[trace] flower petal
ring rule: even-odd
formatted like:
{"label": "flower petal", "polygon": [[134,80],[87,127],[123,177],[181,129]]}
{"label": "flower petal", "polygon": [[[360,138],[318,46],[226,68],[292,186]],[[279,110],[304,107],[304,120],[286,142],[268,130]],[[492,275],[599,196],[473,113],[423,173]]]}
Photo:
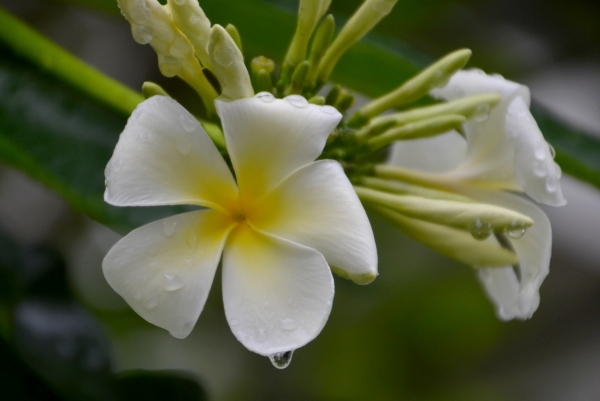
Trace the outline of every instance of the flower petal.
{"label": "flower petal", "polygon": [[203,210],[178,215],[150,223],[131,232],[117,243],[109,252],[103,261],[103,271],[108,282],[115,291],[120,294],[139,315],[149,322],[167,330],[175,337],[184,338],[191,332],[205,304],[227,235],[232,227],[232,220],[220,212],[210,210]]}
{"label": "flower petal", "polygon": [[154,96],[140,104],[132,114],[124,131],[121,135],[106,170],[107,188],[104,199],[109,203],[118,206],[145,206],[175,204],[197,204],[205,206],[226,205],[237,198],[236,184],[225,162],[197,120],[173,99],[161,96]]}
{"label": "flower petal", "polygon": [[333,278],[326,262],[322,255],[315,250],[253,229],[246,224],[240,224],[230,237],[224,252],[223,263],[223,293],[226,316],[235,337],[250,350],[262,355],[291,351],[303,346],[316,337],[323,328],[330,313],[334,292]]}
{"label": "flower petal", "polygon": [[517,98],[509,105],[506,116],[506,130],[515,150],[514,161],[515,174],[518,181],[528,195],[537,202],[554,206],[561,206],[566,204],[559,181],[561,173],[559,166],[555,163],[553,157],[540,129],[531,114],[527,105],[521,98]]}
{"label": "flower petal", "polygon": [[489,75],[480,70],[474,69],[468,70],[460,70],[453,75],[446,86],[433,89],[430,93],[433,97],[440,98],[447,100],[454,100],[470,96],[491,93],[496,93],[505,98],[512,96],[517,93],[525,99],[528,104],[530,97],[528,87],[505,79],[499,75]]}
{"label": "flower petal", "polygon": [[217,109],[222,120],[227,144],[240,189],[240,196],[247,200],[256,200],[276,186],[281,180],[298,168],[313,161],[320,155],[328,136],[336,126],[342,117],[338,111],[329,106],[318,106],[310,104],[301,96],[291,96],[285,99],[275,99],[269,93],[260,93],[255,98],[241,99],[230,102],[216,101]]}
{"label": "flower petal", "polygon": [[329,264],[352,275],[368,276],[373,280],[377,274],[377,254],[372,230],[366,214],[353,188],[339,163],[327,160],[312,163],[297,170],[289,176],[266,197],[251,213],[251,221],[253,225],[264,231],[317,250],[323,255]]}
{"label": "flower petal", "polygon": [[457,167],[464,159],[466,155],[467,144],[463,137],[455,131],[449,131],[447,133],[433,137],[401,141],[396,141],[392,146],[388,162],[390,164],[427,172],[436,173],[445,173]]}
{"label": "flower petal", "polygon": [[530,216],[536,223],[528,229],[524,236],[518,239],[509,239],[516,252],[519,260],[520,279],[510,265],[504,268],[483,268],[479,270],[479,276],[489,296],[496,306],[496,311],[499,318],[507,321],[514,318],[523,319],[530,318],[539,305],[539,289],[548,272],[551,254],[552,234],[549,220],[542,210],[537,207],[531,202],[510,194],[498,191],[474,190],[468,194],[476,200],[509,208]]}

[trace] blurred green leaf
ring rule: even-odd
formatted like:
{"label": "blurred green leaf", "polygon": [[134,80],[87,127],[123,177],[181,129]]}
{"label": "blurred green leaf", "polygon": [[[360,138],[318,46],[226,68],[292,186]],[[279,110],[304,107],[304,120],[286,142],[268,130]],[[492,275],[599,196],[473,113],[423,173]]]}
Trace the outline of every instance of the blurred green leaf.
{"label": "blurred green leaf", "polygon": [[206,394],[201,386],[194,380],[174,371],[135,371],[131,372],[126,372],[120,375],[117,385],[118,391],[118,399],[124,401],[161,401],[165,400],[182,401],[202,401],[207,400]]}
{"label": "blurred green leaf", "polygon": [[563,171],[579,179],[587,182],[600,188],[600,141],[597,139],[552,117],[552,115],[544,109],[539,106],[534,104],[531,109],[533,115],[537,122],[547,141],[552,144],[556,152],[556,161],[561,167]]}
{"label": "blurred green leaf", "polygon": [[104,170],[126,121],[124,114],[90,99],[87,95],[71,87],[43,69],[38,68],[0,44],[0,160],[22,170],[54,190],[69,202],[70,206],[76,211],[84,213],[96,220],[121,232],[125,232],[144,223],[186,209],[182,208],[115,208],[103,202],[104,182]]}
{"label": "blurred green leaf", "polygon": [[42,400],[47,401],[56,401],[60,400],[50,388],[32,371],[22,362],[14,351],[4,340],[0,338],[0,395],[3,400],[36,401]]}

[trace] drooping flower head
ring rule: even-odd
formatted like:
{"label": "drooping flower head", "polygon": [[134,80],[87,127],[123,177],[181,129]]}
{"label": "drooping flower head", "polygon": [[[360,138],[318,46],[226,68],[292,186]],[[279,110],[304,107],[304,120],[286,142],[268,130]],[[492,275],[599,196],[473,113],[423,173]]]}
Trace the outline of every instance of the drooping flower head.
{"label": "drooping flower head", "polygon": [[[479,276],[488,294],[495,304],[498,316],[504,320],[516,318],[525,319],[531,317],[539,305],[539,289],[549,270],[552,240],[550,223],[546,215],[531,202],[519,197],[499,190],[524,192],[538,202],[556,206],[566,204],[559,183],[561,168],[554,162],[551,148],[544,139],[529,110],[530,96],[528,88],[497,75],[488,75],[478,70],[466,70],[455,73],[446,86],[432,90],[432,96],[451,101],[459,101],[470,96],[495,93],[502,97],[498,105],[491,109],[485,106],[478,111],[474,118],[463,124],[464,138],[455,130],[435,137],[399,142],[394,145],[389,163],[426,172],[433,181],[443,179],[461,193],[477,201],[499,206],[514,210],[532,218],[536,223],[525,232],[525,227],[518,226],[500,239],[504,245],[513,249],[518,257],[518,264],[514,266],[487,268],[480,265]],[[488,240],[494,242],[499,238],[492,238]]]}

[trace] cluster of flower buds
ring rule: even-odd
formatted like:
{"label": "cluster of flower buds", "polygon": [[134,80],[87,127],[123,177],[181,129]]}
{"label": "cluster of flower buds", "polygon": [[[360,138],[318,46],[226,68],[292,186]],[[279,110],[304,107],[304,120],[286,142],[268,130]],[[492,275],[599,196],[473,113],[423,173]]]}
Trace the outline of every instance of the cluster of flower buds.
{"label": "cluster of flower buds", "polygon": [[[507,192],[524,192],[537,202],[558,206],[565,203],[559,184],[560,168],[554,163],[552,147],[547,144],[529,111],[530,96],[527,87],[477,70],[462,70],[470,58],[471,50],[464,49],[450,53],[389,93],[369,102],[346,117],[355,102],[354,93],[328,81],[340,57],[391,11],[397,0],[366,0],[336,36],[333,15],[326,15],[331,0],[300,0],[298,24],[286,56],[280,65],[263,56],[252,59],[247,70],[242,52],[240,35],[234,26],[212,26],[196,0],[169,0],[164,7],[155,0],[118,0],[123,13],[131,24],[133,36],[140,43],[149,43],[156,51],[161,72],[167,77],[178,76],[196,90],[205,105],[206,114],[199,117],[214,143],[226,152],[221,123],[214,105],[214,100],[229,101],[257,96],[270,99],[281,98],[299,106],[313,104],[337,109],[345,117],[331,133],[320,158],[339,161],[364,206],[381,215],[404,233],[445,255],[475,267],[501,319],[529,318],[539,304],[539,288],[548,271],[551,243],[551,229],[546,215],[530,202]],[[146,83],[143,91],[146,97],[167,94],[155,84]],[[428,96],[428,105],[411,108],[411,103]],[[350,277],[342,271],[333,268],[334,272]]]}

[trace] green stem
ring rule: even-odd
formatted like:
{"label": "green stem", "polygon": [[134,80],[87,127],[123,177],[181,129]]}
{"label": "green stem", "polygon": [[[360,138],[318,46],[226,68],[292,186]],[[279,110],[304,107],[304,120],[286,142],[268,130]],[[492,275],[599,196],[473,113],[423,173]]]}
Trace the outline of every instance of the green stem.
{"label": "green stem", "polygon": [[92,97],[126,115],[130,114],[140,102],[144,100],[142,95],[107,76],[83,62],[34,30],[4,10],[0,8],[0,41],[8,46],[12,51],[77,88]]}

